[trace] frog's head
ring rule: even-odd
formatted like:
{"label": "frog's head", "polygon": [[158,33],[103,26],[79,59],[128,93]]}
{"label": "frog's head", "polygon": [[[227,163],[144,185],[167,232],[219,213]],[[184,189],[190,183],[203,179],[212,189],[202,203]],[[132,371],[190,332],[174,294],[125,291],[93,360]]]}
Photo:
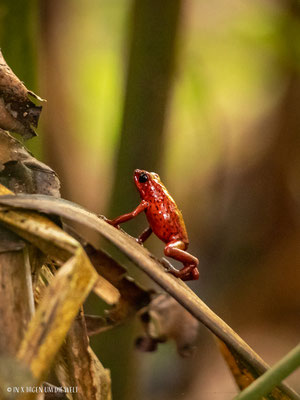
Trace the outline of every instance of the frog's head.
{"label": "frog's head", "polygon": [[152,191],[153,191],[155,186],[160,183],[160,179],[159,175],[153,172],[149,172],[145,170],[136,169],[134,172],[134,181],[136,186],[139,191],[142,198]]}

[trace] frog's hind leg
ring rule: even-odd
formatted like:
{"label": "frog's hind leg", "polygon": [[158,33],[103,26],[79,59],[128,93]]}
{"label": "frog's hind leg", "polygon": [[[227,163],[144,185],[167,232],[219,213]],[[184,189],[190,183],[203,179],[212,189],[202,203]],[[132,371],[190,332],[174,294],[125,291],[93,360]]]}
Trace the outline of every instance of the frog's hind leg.
{"label": "frog's hind leg", "polygon": [[199,272],[197,268],[199,264],[199,260],[186,251],[187,244],[180,240],[179,240],[168,243],[165,248],[164,252],[166,256],[182,262],[184,266],[180,271],[175,270],[171,270],[167,271],[175,276],[184,280],[197,280],[199,277]]}

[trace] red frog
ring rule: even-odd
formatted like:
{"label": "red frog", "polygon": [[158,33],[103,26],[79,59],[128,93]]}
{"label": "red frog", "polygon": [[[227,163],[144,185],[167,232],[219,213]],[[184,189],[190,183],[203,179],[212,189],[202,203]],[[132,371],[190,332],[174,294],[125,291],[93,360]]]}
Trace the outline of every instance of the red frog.
{"label": "red frog", "polygon": [[197,280],[199,277],[199,272],[197,268],[199,260],[187,252],[189,242],[185,225],[182,215],[175,202],[168,192],[168,191],[161,181],[159,175],[153,172],[136,169],[134,172],[134,181],[142,200],[135,210],[129,213],[120,216],[112,220],[107,220],[108,223],[118,228],[120,224],[132,219],[144,211],[150,226],[141,233],[137,240],[141,244],[154,232],[166,245],[164,251],[165,255],[183,263],[183,268],[179,271],[171,268],[167,271],[183,280]]}

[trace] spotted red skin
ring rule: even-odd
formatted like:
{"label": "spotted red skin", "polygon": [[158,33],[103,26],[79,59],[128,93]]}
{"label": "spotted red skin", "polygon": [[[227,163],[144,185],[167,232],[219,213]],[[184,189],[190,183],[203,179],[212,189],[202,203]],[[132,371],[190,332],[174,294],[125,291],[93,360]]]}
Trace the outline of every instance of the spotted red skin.
{"label": "spotted red skin", "polygon": [[145,210],[145,213],[150,226],[153,231],[163,242],[168,243],[176,240],[180,240],[185,243],[187,248],[189,242],[187,233],[182,214],[178,208],[174,200],[170,195],[157,174],[148,172],[148,181],[144,183],[139,183],[138,178],[140,171],[136,169],[134,177],[135,183],[142,199],[148,202],[148,206]]}

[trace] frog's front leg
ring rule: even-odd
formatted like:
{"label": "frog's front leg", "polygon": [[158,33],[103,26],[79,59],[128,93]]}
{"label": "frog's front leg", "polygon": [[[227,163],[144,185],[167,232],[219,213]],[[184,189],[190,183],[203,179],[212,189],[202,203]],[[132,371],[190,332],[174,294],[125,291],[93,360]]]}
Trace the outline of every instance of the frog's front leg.
{"label": "frog's front leg", "polygon": [[106,222],[118,228],[119,228],[119,224],[123,223],[132,219],[135,217],[147,208],[149,204],[148,203],[147,201],[143,200],[142,200],[140,204],[136,207],[136,209],[131,212],[120,216],[112,220],[106,219]]}
{"label": "frog's front leg", "polygon": [[181,279],[185,281],[190,280],[197,280],[199,277],[199,272],[197,268],[199,264],[199,260],[186,251],[187,244],[180,240],[176,240],[167,244],[165,247],[164,252],[166,256],[182,262],[184,266],[181,270],[177,271],[173,270],[169,270],[168,272]]}

